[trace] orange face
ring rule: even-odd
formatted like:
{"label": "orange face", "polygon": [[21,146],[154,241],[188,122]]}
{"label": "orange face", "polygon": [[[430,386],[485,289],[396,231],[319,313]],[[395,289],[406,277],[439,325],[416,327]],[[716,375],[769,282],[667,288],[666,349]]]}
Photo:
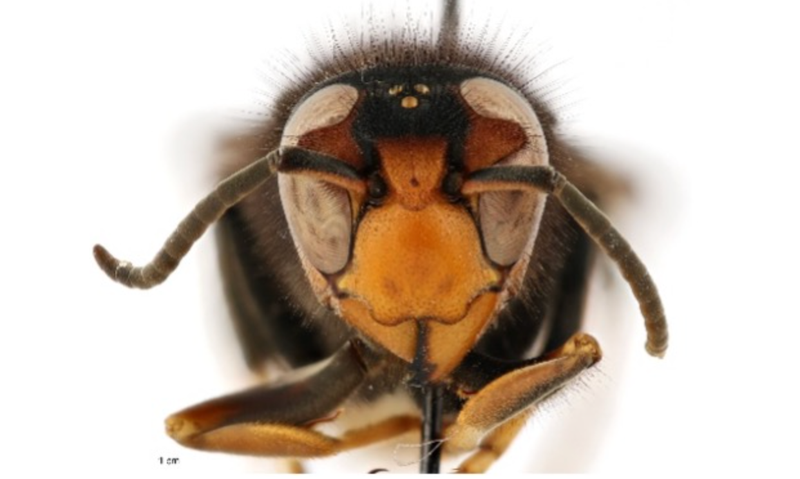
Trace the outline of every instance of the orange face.
{"label": "orange face", "polygon": [[[493,97],[498,87],[492,79],[474,78],[434,90],[418,88],[414,97],[395,85],[371,105],[371,93],[346,84],[335,84],[321,89],[298,107],[287,126],[282,147],[302,147],[302,160],[295,154],[281,169],[281,194],[290,227],[308,276],[320,300],[337,311],[342,318],[369,339],[411,364],[424,381],[441,381],[461,362],[493,319],[526,268],[545,200],[536,193],[496,192],[469,197],[459,194],[459,184],[464,175],[492,165],[542,164],[547,158],[535,150],[537,140],[530,137],[535,116],[525,102],[504,85],[500,101]],[[458,109],[462,130],[433,121],[424,126],[439,109],[445,117]],[[412,110],[403,124],[373,131],[359,131],[391,113],[393,121],[404,120],[405,110]],[[432,97],[438,92],[447,99]]]}
{"label": "orange face", "polygon": [[479,234],[467,210],[448,201],[441,190],[446,164],[445,160],[446,142],[440,138],[400,138],[377,141],[377,146],[382,162],[381,171],[389,189],[381,207],[369,210],[361,220],[353,248],[350,267],[335,281],[341,296],[341,313],[345,320],[375,339],[399,357],[411,362],[419,350],[427,351],[425,359],[435,379],[452,369],[469,349],[488,321],[497,302],[501,276],[484,258]]}

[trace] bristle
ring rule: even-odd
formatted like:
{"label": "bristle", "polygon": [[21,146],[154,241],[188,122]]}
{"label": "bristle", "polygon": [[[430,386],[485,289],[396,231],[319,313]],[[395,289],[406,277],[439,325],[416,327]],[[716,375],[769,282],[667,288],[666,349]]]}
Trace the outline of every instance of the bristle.
{"label": "bristle", "polygon": [[[260,93],[266,111],[258,116],[269,115],[279,125],[284,122],[292,106],[317,84],[347,72],[387,66],[415,66],[442,63],[476,70],[503,79],[524,94],[539,113],[551,111],[549,99],[562,100],[557,94],[564,81],[550,81],[552,71],[560,66],[547,63],[548,49],[538,48],[531,54],[532,35],[529,28],[520,28],[504,14],[490,14],[488,18],[473,19],[469,11],[462,11],[461,16],[465,21],[441,26],[445,12],[437,11],[435,4],[427,3],[423,6],[407,1],[396,7],[383,9],[371,4],[362,7],[359,14],[330,19],[321,29],[309,24],[305,36],[305,51],[289,50],[272,60],[263,77],[267,87]],[[308,57],[304,62],[298,52]],[[277,97],[271,92],[281,92]]]}

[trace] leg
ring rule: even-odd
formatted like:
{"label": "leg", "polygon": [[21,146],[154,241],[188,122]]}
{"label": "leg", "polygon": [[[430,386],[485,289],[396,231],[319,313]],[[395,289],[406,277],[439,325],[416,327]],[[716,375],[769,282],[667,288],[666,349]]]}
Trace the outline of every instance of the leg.
{"label": "leg", "polygon": [[[578,225],[570,224],[576,233],[577,239],[563,266],[564,271],[558,287],[551,293],[553,313],[552,325],[544,351],[556,350],[562,346],[573,336],[580,326],[580,320],[583,316],[583,305],[586,288],[590,258],[590,247],[589,238],[580,231]],[[535,407],[533,405],[500,425],[486,435],[481,441],[477,450],[464,460],[456,470],[460,473],[484,473],[498,459],[503,455],[532,414]],[[489,366],[488,370],[503,371],[503,369]],[[487,384],[476,384],[479,390]],[[529,316],[533,312],[527,312]]]}
{"label": "leg", "polygon": [[[446,444],[448,448],[456,450],[471,450],[479,446],[481,439],[494,429],[510,420],[560,388],[580,373],[600,360],[601,352],[596,340],[587,334],[579,333],[572,337],[564,346],[548,355],[544,360],[506,372],[472,395],[465,404],[454,423],[445,434],[448,439]],[[506,437],[508,430],[499,430],[499,437]]]}
{"label": "leg", "polygon": [[497,459],[499,459],[509,446],[527,421],[532,411],[526,410],[499,426],[485,437],[478,446],[478,450],[461,463],[456,472],[461,473],[485,473]]}
{"label": "leg", "polygon": [[326,456],[388,438],[419,427],[419,419],[408,416],[395,417],[364,428],[347,432],[340,439],[328,436],[310,429],[316,424],[335,418],[337,409],[363,381],[370,366],[376,367],[380,360],[358,343],[354,342],[341,349],[324,367],[310,377],[282,385],[260,387],[208,401],[184,410],[169,417],[166,422],[168,434],[181,444],[197,449],[266,456],[305,458]]}
{"label": "leg", "polygon": [[[313,458],[331,456],[344,451],[361,447],[400,435],[419,428],[420,424],[419,419],[413,416],[396,416],[360,429],[348,431],[339,439],[311,430],[306,427],[280,424],[250,423],[235,424],[206,432],[197,432],[181,439],[173,432],[169,433],[185,446],[204,450],[263,456],[299,458]],[[173,416],[167,420],[169,431],[171,422],[177,419]]]}
{"label": "leg", "polygon": [[282,465],[278,473],[287,474],[303,474],[306,472],[302,462],[296,459],[288,459],[281,461]]}

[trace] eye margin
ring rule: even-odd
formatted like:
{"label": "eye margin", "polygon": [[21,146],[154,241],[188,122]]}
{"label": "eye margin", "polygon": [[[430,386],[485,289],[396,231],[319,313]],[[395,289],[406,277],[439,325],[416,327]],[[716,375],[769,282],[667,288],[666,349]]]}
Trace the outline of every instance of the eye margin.
{"label": "eye margin", "polygon": [[465,175],[461,182],[459,194],[470,207],[480,233],[484,253],[487,259],[500,268],[510,268],[517,264],[532,250],[543,217],[547,199],[547,193],[533,188],[516,178],[520,173],[541,168],[550,169],[547,165],[520,164],[513,160],[520,154],[525,154],[524,147],[490,166]]}
{"label": "eye margin", "polygon": [[280,160],[277,167],[282,206],[298,253],[323,276],[335,275],[346,269],[350,261],[357,214],[367,194],[366,180],[350,165],[332,156],[298,147],[285,146],[280,149]]}

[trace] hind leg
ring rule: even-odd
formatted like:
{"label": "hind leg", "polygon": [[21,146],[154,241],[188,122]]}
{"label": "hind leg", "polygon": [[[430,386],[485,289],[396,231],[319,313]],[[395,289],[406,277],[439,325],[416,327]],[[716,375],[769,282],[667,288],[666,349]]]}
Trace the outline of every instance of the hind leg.
{"label": "hind leg", "polygon": [[368,352],[354,341],[338,352],[319,371],[307,378],[274,386],[267,385],[207,401],[174,414],[166,420],[167,434],[183,445],[196,449],[262,456],[293,458],[308,458],[328,456],[395,436],[419,427],[419,419],[411,416],[397,416],[363,428],[349,431],[340,437],[332,437],[313,430],[314,425],[335,419],[342,404],[365,379],[371,358],[367,358]]}

